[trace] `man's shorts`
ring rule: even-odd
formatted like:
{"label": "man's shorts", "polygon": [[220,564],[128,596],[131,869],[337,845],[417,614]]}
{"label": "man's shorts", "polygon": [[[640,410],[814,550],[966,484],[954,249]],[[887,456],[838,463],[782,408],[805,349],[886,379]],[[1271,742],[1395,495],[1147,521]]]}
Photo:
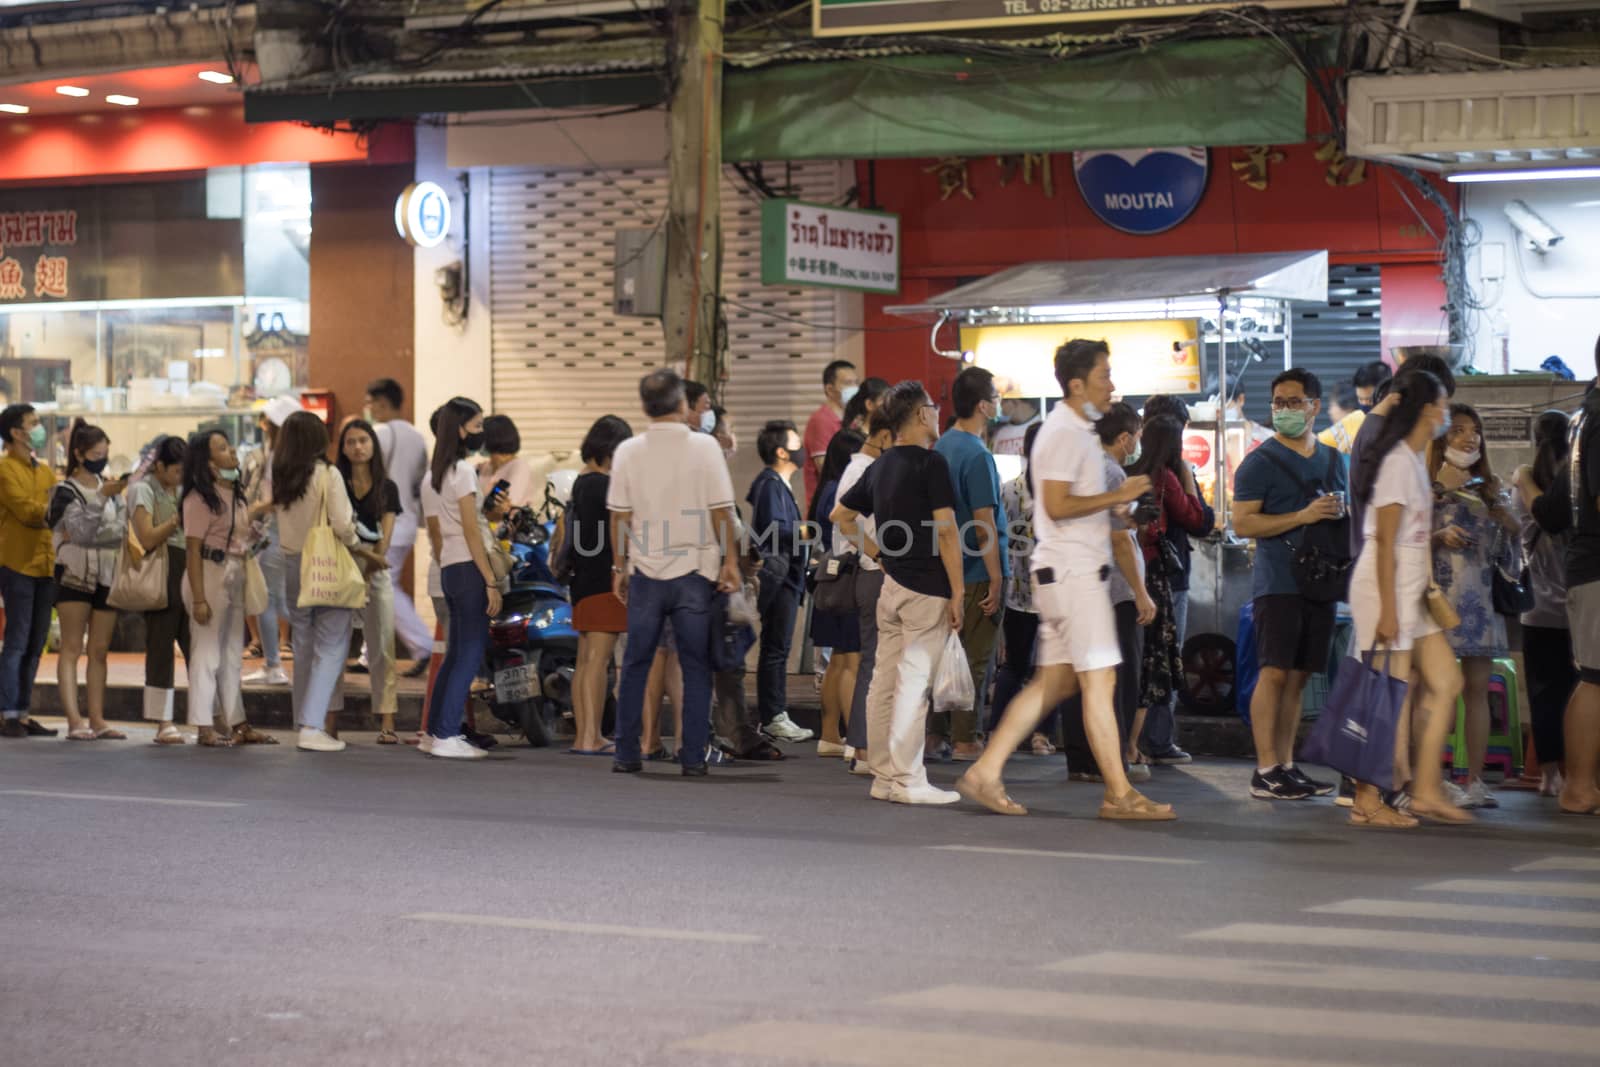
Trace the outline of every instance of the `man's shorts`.
{"label": "man's shorts", "polygon": [[1591,684],[1600,684],[1600,580],[1568,588],[1567,606],[1574,656],[1582,680]]}
{"label": "man's shorts", "polygon": [[1036,665],[1043,666],[1069,664],[1078,672],[1112,668],[1122,662],[1114,611],[1111,603],[1108,580],[1097,576],[1058,576],[1048,584],[1042,578],[1048,571],[1036,571],[1034,578],[1034,604],[1040,619],[1035,656]]}
{"label": "man's shorts", "polygon": [[1275,594],[1258,597],[1253,601],[1253,624],[1260,667],[1321,673],[1328,668],[1336,619],[1337,603],[1310,601],[1297,594]]}

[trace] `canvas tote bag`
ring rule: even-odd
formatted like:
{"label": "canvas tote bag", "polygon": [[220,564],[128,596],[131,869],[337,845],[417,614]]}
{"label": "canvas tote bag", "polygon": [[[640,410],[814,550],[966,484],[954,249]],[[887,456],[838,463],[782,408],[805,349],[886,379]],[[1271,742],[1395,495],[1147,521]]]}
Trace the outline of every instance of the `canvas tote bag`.
{"label": "canvas tote bag", "polygon": [[117,559],[114,575],[107,600],[108,604],[115,609],[132,612],[160,611],[167,607],[168,555],[165,540],[148,554],[143,549],[133,529],[130,511],[125,540]]}
{"label": "canvas tote bag", "polygon": [[337,538],[327,521],[327,492],[331,478],[325,465],[320,465],[317,473],[318,523],[309,531],[301,550],[300,584],[298,606],[302,608],[321,607],[360,609],[366,605],[367,584],[352,555]]}

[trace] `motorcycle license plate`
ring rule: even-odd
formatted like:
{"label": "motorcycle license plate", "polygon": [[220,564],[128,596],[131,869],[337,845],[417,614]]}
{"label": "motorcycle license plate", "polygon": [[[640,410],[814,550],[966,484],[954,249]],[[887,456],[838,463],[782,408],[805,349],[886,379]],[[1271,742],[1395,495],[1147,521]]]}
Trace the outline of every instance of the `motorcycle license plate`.
{"label": "motorcycle license plate", "polygon": [[497,701],[501,704],[531,699],[534,695],[534,677],[532,667],[525,665],[499,669],[494,674],[493,682]]}

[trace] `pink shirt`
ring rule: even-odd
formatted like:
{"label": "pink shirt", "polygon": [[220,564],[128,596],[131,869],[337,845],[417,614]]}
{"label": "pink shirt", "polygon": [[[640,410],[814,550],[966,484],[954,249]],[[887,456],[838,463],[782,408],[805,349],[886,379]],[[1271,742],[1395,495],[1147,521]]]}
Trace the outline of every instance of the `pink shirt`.
{"label": "pink shirt", "polygon": [[803,437],[803,447],[807,460],[803,465],[806,494],[802,512],[808,512],[811,500],[819,489],[818,480],[820,474],[818,460],[824,457],[831,440],[843,428],[842,416],[825,403],[811,415],[806,425]]}
{"label": "pink shirt", "polygon": [[237,501],[237,514],[230,515],[235,498],[232,486],[219,481],[215,487],[221,504],[220,512],[213,512],[202,496],[194,491],[184,495],[182,506],[184,537],[199,539],[205,548],[223,551],[230,555],[243,556],[246,551],[250,522],[242,500]]}

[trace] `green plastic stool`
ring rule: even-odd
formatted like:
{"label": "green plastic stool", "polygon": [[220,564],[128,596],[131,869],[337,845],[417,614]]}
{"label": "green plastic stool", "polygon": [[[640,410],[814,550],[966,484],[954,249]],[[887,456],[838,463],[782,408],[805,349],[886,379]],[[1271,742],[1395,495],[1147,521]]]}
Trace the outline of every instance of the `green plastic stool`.
{"label": "green plastic stool", "polygon": [[[1493,709],[1491,705],[1491,730],[1488,742],[1489,755],[1485,767],[1495,763],[1502,763],[1507,779],[1521,773],[1523,758],[1523,743],[1520,719],[1520,687],[1515,661],[1509,658],[1495,658],[1490,683],[1497,678],[1501,680],[1505,696],[1505,720],[1503,732],[1495,732],[1493,724]],[[1465,738],[1465,714],[1464,699],[1458,698],[1458,712],[1454,731],[1448,739],[1450,766],[1456,772],[1466,771],[1468,765]]]}

